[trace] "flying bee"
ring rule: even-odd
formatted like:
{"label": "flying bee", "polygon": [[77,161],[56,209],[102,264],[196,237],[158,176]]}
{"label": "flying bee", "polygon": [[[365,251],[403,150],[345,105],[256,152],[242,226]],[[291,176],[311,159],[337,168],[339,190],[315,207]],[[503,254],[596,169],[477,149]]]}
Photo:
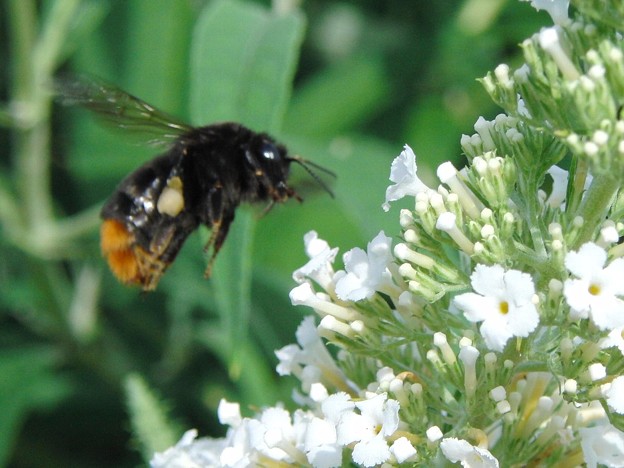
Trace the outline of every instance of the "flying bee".
{"label": "flying bee", "polygon": [[94,79],[59,80],[56,87],[64,104],[83,106],[122,128],[155,134],[154,141],[168,143],[168,150],[135,170],[122,180],[101,210],[102,225],[100,230],[101,250],[112,272],[120,282],[141,287],[145,291],[154,290],[163,274],[175,259],[187,237],[202,224],[212,230],[204,251],[213,250],[204,274],[208,278],[215,258],[225,241],[237,207],[242,203],[269,202],[269,207],[292,198],[303,200],[287,182],[291,162],[299,163],[331,196],[331,190],[310,170],[310,166],[332,175],[330,171],[298,156],[289,155],[287,148],[265,133],[258,133],[234,122],[217,123],[200,127],[194,127],[182,122],[118,88]]}

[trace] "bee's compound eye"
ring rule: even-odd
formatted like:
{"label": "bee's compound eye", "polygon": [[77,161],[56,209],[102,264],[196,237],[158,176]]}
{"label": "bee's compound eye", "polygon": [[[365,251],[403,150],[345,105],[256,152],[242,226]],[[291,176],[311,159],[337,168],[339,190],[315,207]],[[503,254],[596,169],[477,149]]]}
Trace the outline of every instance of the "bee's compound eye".
{"label": "bee's compound eye", "polygon": [[263,143],[260,149],[260,152],[262,156],[266,161],[270,161],[279,162],[283,159],[278,148],[274,144],[270,143]]}

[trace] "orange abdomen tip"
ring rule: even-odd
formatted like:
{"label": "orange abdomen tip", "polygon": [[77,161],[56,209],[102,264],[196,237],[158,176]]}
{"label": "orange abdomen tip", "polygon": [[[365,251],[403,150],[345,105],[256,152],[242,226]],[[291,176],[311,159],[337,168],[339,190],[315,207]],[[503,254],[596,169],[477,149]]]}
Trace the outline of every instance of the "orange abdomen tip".
{"label": "orange abdomen tip", "polygon": [[110,268],[119,281],[125,284],[141,284],[141,279],[139,271],[139,266],[133,251],[130,248],[125,250],[119,250],[105,254]]}
{"label": "orange abdomen tip", "polygon": [[109,252],[113,252],[130,248],[135,237],[128,231],[123,223],[114,219],[106,219],[102,224],[100,231],[101,243],[100,241],[101,251],[105,254]]}
{"label": "orange abdomen tip", "polygon": [[100,241],[102,253],[106,258],[112,273],[117,277],[119,281],[125,284],[141,284],[141,275],[138,262],[134,250],[134,236],[126,228],[124,224],[117,220],[111,219],[105,219],[102,225],[100,232],[101,237]]}

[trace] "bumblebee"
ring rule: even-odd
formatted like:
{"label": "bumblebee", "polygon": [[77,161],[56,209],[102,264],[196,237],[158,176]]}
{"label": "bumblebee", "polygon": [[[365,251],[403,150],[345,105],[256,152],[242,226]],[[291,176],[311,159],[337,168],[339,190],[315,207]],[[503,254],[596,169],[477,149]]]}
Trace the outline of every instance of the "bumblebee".
{"label": "bumblebee", "polygon": [[188,236],[202,224],[212,230],[205,251],[213,250],[204,275],[209,276],[213,262],[226,239],[237,208],[242,203],[268,202],[270,206],[294,198],[301,201],[301,197],[287,184],[291,162],[300,164],[331,194],[330,189],[310,170],[309,165],[331,174],[325,169],[297,156],[291,156],[284,146],[265,133],[257,133],[238,123],[228,122],[196,127],[185,124],[136,97],[108,84],[93,79],[81,80],[62,81],[58,88],[64,104],[83,106],[122,128],[154,133],[157,141],[169,142],[169,148],[166,152],[141,166],[122,180],[101,210],[101,251],[114,275],[124,284],[138,286],[147,291],[154,290],[162,276],[174,260]]}

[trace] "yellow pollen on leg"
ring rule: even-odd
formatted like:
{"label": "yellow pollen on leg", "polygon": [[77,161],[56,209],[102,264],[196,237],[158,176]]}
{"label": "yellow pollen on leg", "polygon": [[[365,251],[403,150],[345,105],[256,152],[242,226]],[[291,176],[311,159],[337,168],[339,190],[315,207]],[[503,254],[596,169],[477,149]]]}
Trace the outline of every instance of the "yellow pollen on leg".
{"label": "yellow pollen on leg", "polygon": [[184,202],[182,182],[180,178],[176,176],[170,179],[158,198],[157,205],[157,209],[160,213],[175,217],[184,209],[185,202]]}
{"label": "yellow pollen on leg", "polygon": [[499,312],[503,314],[507,314],[509,311],[509,305],[507,301],[501,301],[499,304]]}

